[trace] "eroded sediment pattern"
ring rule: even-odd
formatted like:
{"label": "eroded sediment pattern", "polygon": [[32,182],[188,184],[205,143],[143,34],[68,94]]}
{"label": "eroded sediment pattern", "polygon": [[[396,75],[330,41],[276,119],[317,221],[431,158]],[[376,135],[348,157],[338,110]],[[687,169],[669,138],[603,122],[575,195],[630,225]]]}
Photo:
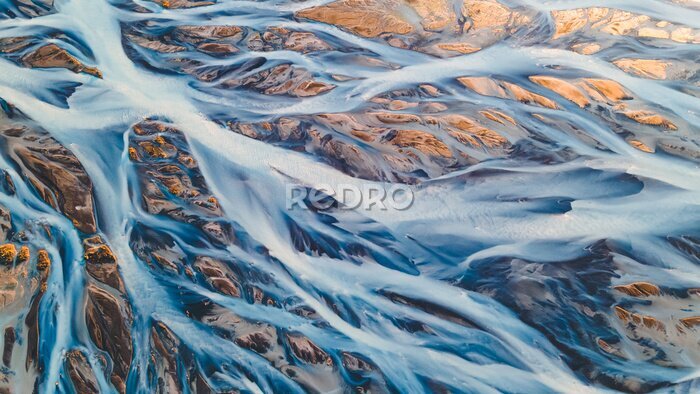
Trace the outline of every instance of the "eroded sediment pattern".
{"label": "eroded sediment pattern", "polygon": [[[372,392],[512,392],[697,392],[700,360],[700,82],[700,4],[696,1],[369,0],[0,0],[0,331],[3,335],[0,392]],[[292,183],[316,190],[324,185],[408,184],[415,193],[415,203],[406,211],[344,210],[340,198],[327,210],[286,210],[285,185]]]}

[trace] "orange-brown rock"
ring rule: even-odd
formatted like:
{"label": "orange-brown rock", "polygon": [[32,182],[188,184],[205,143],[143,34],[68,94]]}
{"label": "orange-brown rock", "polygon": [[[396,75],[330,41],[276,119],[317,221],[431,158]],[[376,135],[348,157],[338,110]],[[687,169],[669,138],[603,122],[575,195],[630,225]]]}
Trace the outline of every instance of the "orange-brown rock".
{"label": "orange-brown rock", "polygon": [[20,37],[10,37],[0,38],[0,53],[13,53],[18,52],[32,45],[31,37],[22,36]]}
{"label": "orange-brown rock", "polygon": [[[147,120],[134,125],[130,136],[129,145],[136,153],[131,157],[139,178],[141,199],[143,206],[149,213],[166,215],[174,220],[193,224],[202,231],[201,235],[218,244],[230,244],[237,241],[236,236],[229,223],[221,222],[217,220],[223,213],[218,201],[208,188],[195,159],[191,156],[188,143],[182,132],[162,122]],[[151,157],[142,146],[168,146],[166,157]],[[156,264],[164,263],[178,272],[181,264],[168,264],[170,258],[166,256],[163,260],[153,260]],[[149,262],[153,257],[150,252],[143,252],[142,258]]]}
{"label": "orange-brown rock", "polygon": [[528,78],[533,82],[534,82],[546,88],[551,90],[572,102],[583,108],[587,106],[591,103],[586,96],[574,85],[561,79],[549,76],[532,76]]}
{"label": "orange-brown rock", "polygon": [[637,297],[641,297],[656,296],[660,295],[660,291],[659,287],[651,283],[645,282],[635,282],[625,285],[614,286],[614,289],[621,292],[631,296]]}
{"label": "orange-brown rock", "polygon": [[149,368],[153,368],[159,372],[159,380],[158,389],[165,393],[196,392],[210,393],[214,391],[205,380],[192,352],[176,335],[171,329],[161,322],[155,321],[151,329],[150,341],[152,349]]}
{"label": "orange-brown rock", "polygon": [[25,294],[27,289],[36,290],[36,282],[31,283],[27,282],[28,274],[28,263],[20,261],[15,262],[15,258],[17,254],[15,246],[10,244],[0,246],[0,309],[7,307]]}
{"label": "orange-brown rock", "polygon": [[660,331],[665,331],[665,325],[661,322],[655,318],[651,316],[641,315],[636,313],[632,313],[619,306],[615,306],[615,312],[618,318],[624,322],[633,324],[636,326],[642,326],[650,329],[654,329]]}
{"label": "orange-brown rock", "polygon": [[72,350],[67,353],[65,357],[65,368],[76,392],[81,393],[97,393],[99,386],[94,372],[91,368],[85,355],[79,350]]}
{"label": "orange-brown rock", "polygon": [[480,49],[491,45],[502,39],[514,36],[519,30],[527,27],[533,15],[532,13],[525,11],[524,12],[513,10],[497,0],[472,0],[463,2],[461,11],[464,24],[452,29],[459,31],[464,30],[464,34],[460,38],[459,42],[467,43],[469,46],[464,48],[469,52],[469,48]]}
{"label": "orange-brown rock", "polygon": [[517,124],[515,120],[511,117],[499,111],[495,110],[484,110],[478,112],[488,119],[503,125],[507,122],[513,125]]}
{"label": "orange-brown rock", "polygon": [[618,102],[622,100],[627,100],[632,98],[625,88],[620,84],[618,82],[606,79],[587,78],[583,80],[586,83],[581,85],[584,89],[588,89],[589,94],[591,94],[591,87],[594,91],[593,94],[598,93],[610,101],[614,102]]}
{"label": "orange-brown rock", "polygon": [[557,104],[551,100],[545,97],[529,91],[515,84],[486,77],[461,77],[457,80],[466,87],[481,95],[514,100],[527,104],[533,104],[552,109],[558,109]]}
{"label": "orange-brown rock", "polygon": [[471,28],[477,30],[487,28],[494,28],[502,31],[511,24],[522,24],[529,20],[529,18],[522,16],[516,12],[514,12],[504,5],[494,0],[472,0],[463,2],[462,12],[470,20],[472,24]]}
{"label": "orange-brown rock", "polygon": [[380,37],[390,45],[399,48],[417,50],[439,56],[450,56],[475,52],[513,34],[531,20],[530,16],[514,10],[495,0],[480,0],[465,2],[460,9],[450,0],[338,0],[327,4],[306,9],[296,13],[297,18],[304,18],[331,24],[340,27],[360,36],[370,38]]}
{"label": "orange-brown rock", "polygon": [[579,30],[586,26],[589,22],[593,23],[599,21],[603,16],[607,14],[608,9],[604,8],[591,8],[587,9],[577,9],[552,11],[551,14],[555,22],[556,31],[553,37],[555,39],[570,34]]}
{"label": "orange-brown rock", "polygon": [[397,99],[398,100],[391,100],[389,103],[388,108],[394,111],[399,111],[411,108],[417,107],[418,104],[416,103],[406,101]]}
{"label": "orange-brown rock", "polygon": [[[639,123],[673,130],[677,130],[677,126],[673,122],[659,114],[648,110],[634,109],[620,101],[636,99],[619,83],[612,80],[600,78],[584,78],[570,81],[550,76],[531,76],[530,80],[554,92],[584,108],[589,106],[592,101],[610,105],[613,112],[621,114]],[[526,90],[520,86],[486,77],[462,77],[457,79],[466,87],[482,95],[516,100],[526,103],[535,104],[549,108],[557,108],[556,103]],[[636,139],[630,139],[629,143],[636,148],[646,152],[653,152],[653,149]],[[503,124],[503,120],[496,118],[493,114],[481,112],[483,116]]]}
{"label": "orange-brown rock", "polygon": [[150,342],[151,342],[152,353],[151,362],[157,365],[162,372],[162,386],[165,392],[179,392],[183,391],[181,382],[178,378],[177,370],[178,358],[180,354],[181,340],[162,322],[156,321],[151,328]]}
{"label": "orange-brown rock", "polygon": [[642,317],[641,315],[642,323],[646,328],[653,329],[660,331],[664,331],[665,330],[665,326],[662,322],[655,318],[650,316],[647,316],[643,315]]}
{"label": "orange-brown rock", "polygon": [[436,102],[427,102],[429,103],[425,103],[422,107],[422,112],[430,114],[434,113],[438,113],[446,111],[448,108],[445,104]]}
{"label": "orange-brown rock", "polygon": [[206,6],[217,4],[213,1],[204,1],[182,0],[149,0],[155,2],[159,4],[165,8],[177,9],[184,8],[190,8]]}
{"label": "orange-brown rock", "polygon": [[42,249],[38,251],[37,258],[37,270],[41,272],[47,271],[50,267],[51,265],[51,261],[49,255],[47,251]]}
{"label": "orange-brown rock", "polygon": [[421,91],[427,94],[432,97],[439,97],[441,94],[440,90],[436,87],[432,85],[428,84],[422,84],[418,87],[422,90]]}
{"label": "orange-brown rock", "polygon": [[342,113],[328,113],[326,114],[320,114],[315,117],[316,120],[330,128],[348,133],[351,131],[358,131],[367,132],[371,134],[378,134],[388,130],[383,127],[375,127],[360,121],[358,116],[352,114]]}
{"label": "orange-brown rock", "polygon": [[494,131],[484,127],[473,120],[462,115],[453,115],[446,115],[441,118],[452,129],[450,134],[464,144],[468,144],[474,146],[478,146],[482,145],[488,148],[492,148],[506,145],[508,140]]}
{"label": "orange-brown rock", "polygon": [[338,26],[364,37],[376,37],[383,33],[407,34],[413,31],[413,26],[401,17],[395,9],[395,2],[377,0],[339,0],[331,3],[302,10],[295,13],[296,17],[308,19]]}
{"label": "orange-brown rock", "polygon": [[5,244],[0,246],[0,264],[7,265],[12,265],[17,255],[17,250],[14,244]]}
{"label": "orange-brown rock", "polygon": [[640,28],[636,34],[640,37],[648,38],[665,39],[669,39],[671,36],[670,32],[662,29],[644,27],[646,28]]}
{"label": "orange-brown rock", "polygon": [[234,37],[242,34],[243,30],[241,27],[230,25],[181,25],[176,28],[173,33],[173,36],[183,41],[195,44],[207,39],[221,39]]}
{"label": "orange-brown rock", "polygon": [[[474,148],[502,156],[506,156],[509,139],[492,128],[500,126],[510,129],[515,125],[514,119],[499,111],[494,110],[488,113],[496,124],[487,128],[474,118],[447,112],[450,107],[440,102],[415,100],[420,99],[430,99],[446,94],[434,86],[422,84],[413,89],[397,91],[372,98],[370,108],[358,113],[330,113],[299,117],[297,122],[285,121],[292,126],[282,134],[281,120],[251,124],[230,123],[229,128],[250,137],[275,143],[283,141],[296,144],[294,149],[307,151],[323,157],[339,169],[373,179],[392,178],[397,175],[410,177],[418,170],[439,174],[441,170],[476,162],[465,150]],[[391,168],[390,176],[385,175],[384,168]],[[346,142],[349,135],[354,141]],[[428,113],[439,113],[436,115],[424,115]]]}
{"label": "orange-brown rock", "polygon": [[452,2],[448,0],[406,0],[407,4],[412,7],[421,19],[421,24],[424,29],[430,31],[439,31],[445,28],[450,24],[455,22],[457,18]]}
{"label": "orange-brown rock", "polygon": [[452,153],[446,144],[433,135],[429,133],[417,130],[395,130],[393,137],[389,138],[391,144],[403,148],[413,148],[427,155],[448,158],[452,158]]}
{"label": "orange-brown rock", "polygon": [[692,317],[689,317],[680,319],[681,323],[685,326],[689,328],[693,328],[699,326],[700,326],[700,316],[696,316]]}
{"label": "orange-brown rock", "polygon": [[54,0],[14,0],[13,2],[19,11],[27,17],[32,18],[51,14],[55,12],[54,4]]}
{"label": "orange-brown rock", "polygon": [[600,348],[607,353],[613,354],[616,353],[616,349],[609,344],[607,342],[600,338],[598,338],[597,343]]}
{"label": "orange-brown rock", "polygon": [[580,43],[572,45],[571,49],[580,54],[585,55],[591,55],[596,53],[601,50],[601,45],[596,43]]}
{"label": "orange-brown rock", "polygon": [[22,246],[19,251],[17,255],[17,262],[22,264],[28,262],[30,258],[30,251],[28,247],[26,246]]}
{"label": "orange-brown rock", "polygon": [[255,90],[267,95],[287,95],[299,97],[306,97],[315,96],[329,91],[335,88],[335,85],[330,84],[314,80],[312,75],[304,69],[292,66],[288,64],[283,64],[241,79],[231,79],[224,82],[223,86],[232,88],[239,86]]}
{"label": "orange-brown rock", "polygon": [[482,49],[480,47],[476,47],[468,43],[460,42],[452,43],[444,43],[438,44],[438,48],[447,51],[457,52],[461,54],[468,54],[476,52]]}
{"label": "orange-brown rock", "polygon": [[287,340],[294,354],[300,359],[311,364],[325,364],[332,365],[333,361],[328,355],[328,354],[311,341],[311,340],[304,336],[287,334]]}
{"label": "orange-brown rock", "polygon": [[26,67],[49,68],[65,68],[77,73],[86,73],[102,79],[102,75],[98,68],[86,66],[73,56],[63,49],[54,44],[48,44],[22,57],[21,61]]}
{"label": "orange-brown rock", "polygon": [[683,43],[691,43],[695,44],[700,43],[700,30],[696,29],[692,29],[688,27],[678,27],[670,32],[670,36],[671,40],[676,42]]}
{"label": "orange-brown rock", "polygon": [[371,142],[375,141],[376,137],[372,135],[362,131],[357,130],[353,130],[352,132],[351,130],[351,135],[365,142]]}
{"label": "orange-brown rock", "polygon": [[670,63],[659,60],[651,59],[632,59],[626,58],[624,59],[615,60],[613,63],[618,67],[624,71],[630,73],[643,77],[653,79],[667,79],[667,68],[669,67]]}
{"label": "orange-brown rock", "polygon": [[629,140],[628,143],[635,148],[641,151],[648,153],[653,153],[654,151],[653,149],[644,143],[638,140]]}
{"label": "orange-brown rock", "polygon": [[310,80],[305,80],[300,83],[291,91],[292,95],[299,97],[306,97],[315,96],[326,92],[332,90],[336,86],[322,82]]}
{"label": "orange-brown rock", "polygon": [[507,97],[505,89],[495,80],[487,77],[461,77],[457,79],[462,85],[481,95],[505,98]]}
{"label": "orange-brown rock", "polygon": [[85,265],[87,271],[94,279],[115,289],[123,293],[125,291],[122,279],[118,271],[118,266],[116,257],[109,246],[104,243],[100,236],[95,236],[87,239],[83,242]]}
{"label": "orange-brown rock", "polygon": [[287,37],[284,43],[284,48],[290,50],[304,53],[328,50],[332,49],[330,45],[312,33],[306,32],[291,32]]}
{"label": "orange-brown rock", "polygon": [[273,338],[265,331],[259,331],[246,334],[240,337],[235,340],[236,345],[254,351],[259,354],[263,354],[267,352],[271,347]]}
{"label": "orange-brown rock", "polygon": [[677,126],[669,120],[658,114],[654,112],[646,110],[623,110],[622,113],[627,117],[639,123],[648,125],[657,126],[668,129],[673,130],[677,130]]}
{"label": "orange-brown rock", "polygon": [[631,320],[631,318],[632,314],[630,312],[623,308],[619,306],[615,306],[615,312],[617,316],[620,320],[627,321]]}
{"label": "orange-brown rock", "polygon": [[231,44],[225,43],[203,43],[197,46],[197,50],[201,52],[207,53],[213,55],[222,55],[235,53],[239,51],[238,48]]}
{"label": "orange-brown rock", "polygon": [[113,367],[110,379],[119,393],[126,393],[126,381],[132,357],[132,343],[130,331],[131,312],[129,306],[101,287],[93,285],[88,285],[87,298],[85,313],[86,322],[90,336],[97,347],[107,353],[111,358]]}
{"label": "orange-brown rock", "polygon": [[695,43],[700,42],[700,31],[688,27],[654,19],[647,15],[639,14],[617,9],[600,7],[591,7],[575,9],[552,11],[551,15],[555,22],[556,31],[553,38],[557,39],[578,32],[598,31],[612,35],[623,35],[651,39],[659,39],[670,40],[681,43]]}
{"label": "orange-brown rock", "polygon": [[[181,43],[189,43],[200,47],[207,43],[228,44],[232,44],[238,41],[242,37],[243,29],[237,26],[225,25],[181,25],[174,29],[171,35],[166,36],[165,44],[170,45],[178,45]],[[171,37],[177,41],[170,41]]]}
{"label": "orange-brown rock", "polygon": [[204,256],[199,256],[195,259],[194,267],[205,276],[212,287],[220,293],[234,297],[240,297],[240,293],[238,279],[234,272],[222,261]]}
{"label": "orange-brown rock", "polygon": [[125,34],[126,37],[132,42],[144,48],[150,49],[158,52],[165,53],[173,53],[185,51],[188,49],[183,46],[164,43],[156,40],[152,40],[135,34]]}
{"label": "orange-brown rock", "polygon": [[364,360],[356,355],[346,352],[342,352],[342,363],[345,368],[349,370],[354,372],[361,371],[371,371],[375,368],[369,362]]}
{"label": "orange-brown rock", "polygon": [[[36,177],[29,180],[31,184],[35,187],[45,201],[66,215],[72,222],[75,227],[86,233],[91,233],[95,231],[96,227],[92,197],[92,185],[89,178],[76,158],[64,148],[59,146],[53,146],[43,150],[36,150],[29,148],[17,148],[16,151],[25,164]],[[55,160],[60,156],[60,160]]]}
{"label": "orange-brown rock", "polygon": [[537,94],[535,94],[523,88],[518,85],[506,82],[503,82],[503,85],[507,88],[514,99],[520,102],[528,104],[536,104],[547,108],[554,109],[558,109],[558,105],[549,99]]}
{"label": "orange-brown rock", "polygon": [[[18,112],[8,123],[0,123],[0,150],[8,150],[20,169],[22,174],[45,202],[62,213],[73,222],[74,226],[84,233],[94,233],[96,229],[96,220],[93,205],[93,187],[90,179],[81,163],[71,151],[67,149],[45,131]],[[0,120],[4,114],[0,112]]]}
{"label": "orange-brown rock", "polygon": [[173,157],[178,152],[172,149],[167,151],[159,144],[155,144],[149,141],[139,142],[139,145],[150,157],[164,159]]}
{"label": "orange-brown rock", "polygon": [[639,27],[645,22],[651,19],[648,16],[635,14],[621,10],[597,7],[592,7],[585,9],[576,9],[560,11],[553,11],[552,15],[555,21],[556,27],[555,38],[577,31],[590,24],[591,28],[603,31],[609,34],[620,35],[628,34],[633,30]]}
{"label": "orange-brown rock", "polygon": [[378,112],[369,114],[373,116],[380,122],[388,124],[418,123],[421,121],[421,118],[416,115],[410,114],[397,113],[383,112]]}

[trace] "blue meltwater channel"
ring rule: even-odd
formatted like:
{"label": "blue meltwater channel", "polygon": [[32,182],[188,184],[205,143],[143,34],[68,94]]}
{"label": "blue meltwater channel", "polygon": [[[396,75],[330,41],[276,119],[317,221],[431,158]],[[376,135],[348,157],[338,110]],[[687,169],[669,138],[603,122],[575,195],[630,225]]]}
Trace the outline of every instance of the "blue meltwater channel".
{"label": "blue meltwater channel", "polygon": [[[700,4],[698,0],[580,0],[0,0],[0,393],[652,393],[697,393],[700,389]],[[382,192],[393,187],[410,192],[411,206],[351,204],[341,189]],[[290,206],[290,187],[308,197]]]}

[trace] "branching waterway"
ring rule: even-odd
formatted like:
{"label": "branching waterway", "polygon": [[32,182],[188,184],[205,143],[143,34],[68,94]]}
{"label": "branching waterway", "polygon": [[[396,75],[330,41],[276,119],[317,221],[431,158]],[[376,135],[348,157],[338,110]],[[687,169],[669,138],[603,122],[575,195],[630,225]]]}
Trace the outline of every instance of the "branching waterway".
{"label": "branching waterway", "polygon": [[[698,392],[700,384],[700,3],[695,0],[587,1],[473,0],[0,0],[0,335],[4,335],[0,392],[53,392],[480,393]],[[289,185],[306,193],[342,186],[364,191],[404,184],[414,196],[409,209],[348,209],[345,195],[326,195],[327,209],[289,209]]]}

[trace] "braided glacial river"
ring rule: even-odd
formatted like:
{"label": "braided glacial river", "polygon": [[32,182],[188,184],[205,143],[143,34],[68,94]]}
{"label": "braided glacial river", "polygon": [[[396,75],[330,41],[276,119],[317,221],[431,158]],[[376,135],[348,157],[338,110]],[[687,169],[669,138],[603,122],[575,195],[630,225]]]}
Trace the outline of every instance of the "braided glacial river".
{"label": "braided glacial river", "polygon": [[[700,391],[700,5],[697,0],[586,1],[482,0],[0,0],[0,392],[387,393],[498,393],[696,392]],[[360,189],[405,185],[415,198],[409,209],[348,209],[343,195],[327,195],[327,209],[289,208],[289,185],[311,192],[340,184]]]}

